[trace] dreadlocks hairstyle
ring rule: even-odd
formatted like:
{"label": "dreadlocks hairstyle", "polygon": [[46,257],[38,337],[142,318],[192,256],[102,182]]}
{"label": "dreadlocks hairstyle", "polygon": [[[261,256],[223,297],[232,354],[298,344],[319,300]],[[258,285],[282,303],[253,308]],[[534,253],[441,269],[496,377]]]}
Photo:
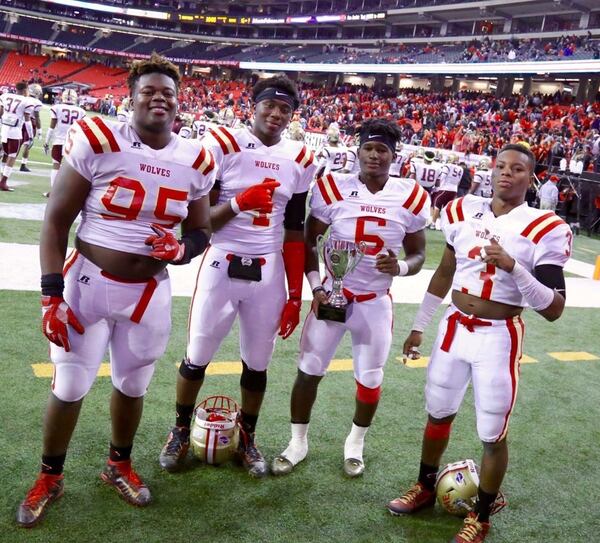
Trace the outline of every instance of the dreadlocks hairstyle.
{"label": "dreadlocks hairstyle", "polygon": [[179,88],[181,78],[178,67],[163,57],[154,52],[153,52],[150,59],[135,61],[131,66],[127,80],[128,86],[131,94],[136,83],[140,77],[147,74],[156,73],[164,74],[169,77],[175,82],[176,88]]}
{"label": "dreadlocks hairstyle", "polygon": [[519,152],[527,156],[529,160],[532,174],[535,170],[536,164],[536,160],[535,156],[532,152],[527,146],[520,143],[515,143],[513,144],[507,144],[500,149],[498,155],[503,152],[511,150]]}
{"label": "dreadlocks hairstyle", "polygon": [[380,119],[371,119],[366,121],[361,125],[359,134],[361,141],[370,134],[377,134],[383,136],[394,143],[394,149],[396,143],[400,140],[402,133],[396,122]]}
{"label": "dreadlocks hairstyle", "polygon": [[277,74],[269,78],[259,80],[254,86],[252,90],[252,101],[256,103],[256,99],[262,91],[269,88],[273,88],[281,91],[292,97],[294,104],[294,108],[298,107],[300,103],[297,87],[291,79],[282,73],[281,74]]}

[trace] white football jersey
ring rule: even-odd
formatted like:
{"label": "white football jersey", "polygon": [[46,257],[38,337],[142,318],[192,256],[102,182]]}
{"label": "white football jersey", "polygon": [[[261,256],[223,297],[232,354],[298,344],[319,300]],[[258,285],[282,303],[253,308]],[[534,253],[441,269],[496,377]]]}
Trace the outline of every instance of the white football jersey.
{"label": "white football jersey", "polygon": [[521,294],[510,274],[490,264],[482,263],[480,256],[481,248],[489,244],[493,237],[506,251],[526,269],[531,272],[539,265],[548,264],[563,267],[571,254],[572,234],[568,225],[553,212],[531,208],[525,203],[506,214],[496,217],[491,209],[491,199],[470,195],[454,200],[447,205],[441,215],[441,225],[447,241],[454,249],[456,260],[456,269],[453,280],[452,289],[467,293],[484,299],[516,306],[523,307],[525,303]]}
{"label": "white football jersey", "polygon": [[372,292],[381,293],[389,289],[393,279],[391,275],[379,272],[375,267],[376,256],[381,252],[390,249],[400,256],[404,238],[407,233],[413,233],[423,229],[430,214],[430,198],[426,191],[412,179],[389,178],[383,189],[375,194],[371,193],[355,174],[327,174],[317,180],[313,188],[310,203],[310,214],[319,220],[330,225],[329,235],[333,239],[366,243],[366,253],[356,268],[343,279],[343,286],[355,294]]}
{"label": "white football jersey", "polygon": [[0,103],[3,108],[3,113],[1,119],[1,131],[2,141],[9,139],[22,139],[22,129],[26,114],[33,115],[33,104],[29,97],[8,92],[0,96]]}
{"label": "white football jersey", "polygon": [[201,143],[212,151],[217,165],[217,177],[220,187],[218,204],[224,203],[250,186],[269,180],[274,180],[280,183],[273,193],[273,209],[271,213],[260,213],[254,210],[244,211],[238,214],[212,235],[211,244],[234,253],[247,256],[268,254],[281,250],[283,245],[285,207],[294,194],[307,192],[316,170],[314,155],[302,142],[282,138],[276,145],[266,146],[250,131],[245,129],[231,129],[221,126],[210,130]]}
{"label": "white football jersey", "polygon": [[352,174],[360,172],[360,165],[358,155],[359,146],[353,146],[347,149],[346,158],[346,162],[344,168],[344,173],[352,173]]}
{"label": "white football jersey", "polygon": [[117,116],[116,114],[117,121],[121,122],[126,123],[130,122],[132,115],[133,112],[128,110],[121,106],[119,106],[117,110]]}
{"label": "white football jersey", "polygon": [[411,161],[411,174],[415,175],[415,179],[423,188],[430,189],[434,187],[441,173],[442,164],[438,162],[427,163],[424,161]]}
{"label": "white football jersey", "polygon": [[179,131],[178,136],[187,139],[191,138],[192,133],[192,129],[190,127],[186,126],[182,126]]}
{"label": "white football jersey", "polygon": [[402,177],[402,173],[404,166],[408,160],[408,153],[404,151],[396,152],[396,156],[392,163],[390,167],[389,176]]}
{"label": "white football jersey", "polygon": [[28,99],[32,105],[32,110],[29,112],[32,116],[36,114],[34,113],[39,113],[43,106],[42,102],[38,99],[32,96],[27,96]]}
{"label": "white football jersey", "polygon": [[201,139],[205,136],[209,129],[216,129],[219,125],[215,123],[209,121],[195,120],[192,125],[192,129],[194,137],[198,139]]}
{"label": "white football jersey", "polygon": [[493,193],[492,182],[492,170],[476,170],[474,175],[473,182],[475,183],[479,183],[473,194],[479,196],[487,198],[491,197]]}
{"label": "white football jersey", "polygon": [[335,172],[343,169],[346,163],[347,157],[347,149],[344,145],[337,146],[325,145],[320,151],[318,155],[319,159],[319,169],[325,167],[324,173]]}
{"label": "white football jersey", "polygon": [[90,190],[82,211],[82,220],[77,232],[78,237],[92,244],[135,254],[149,255],[152,249],[143,242],[152,233],[151,224],[157,222],[176,235],[176,227],[187,215],[188,203],[207,195],[214,183],[216,169],[213,155],[196,141],[180,138],[173,134],[170,142],[164,149],[156,150],[144,144],[130,124],[104,120],[99,117],[86,117],[74,124],[68,134],[63,150],[64,157],[71,166],[90,182]]}
{"label": "white football jersey", "polygon": [[64,145],[67,134],[73,124],[86,116],[86,112],[78,106],[64,103],[65,104],[56,104],[52,106],[50,110],[51,120],[55,118],[57,122],[54,130],[52,143],[55,145]]}
{"label": "white football jersey", "polygon": [[439,181],[439,191],[446,191],[457,192],[459,184],[463,175],[463,167],[456,164],[447,163],[442,166]]}

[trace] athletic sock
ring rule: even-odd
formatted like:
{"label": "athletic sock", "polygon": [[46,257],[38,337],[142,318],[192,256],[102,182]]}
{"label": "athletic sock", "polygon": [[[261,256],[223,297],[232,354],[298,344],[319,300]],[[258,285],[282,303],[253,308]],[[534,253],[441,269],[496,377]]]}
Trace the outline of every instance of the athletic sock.
{"label": "athletic sock", "polygon": [[418,480],[425,488],[431,491],[434,490],[438,472],[439,468],[438,466],[432,466],[421,462]]}
{"label": "athletic sock", "polygon": [[241,425],[244,431],[251,434],[255,432],[257,422],[258,418],[258,415],[252,415],[248,414],[241,410]]}
{"label": "athletic sock", "polygon": [[62,475],[66,456],[66,454],[62,454],[64,455],[52,456],[42,455],[41,472],[46,474],[57,475]]}
{"label": "athletic sock", "polygon": [[126,461],[130,459],[132,449],[132,445],[124,447],[118,447],[111,443],[110,442],[109,456],[111,461],[115,462],[122,461]]}
{"label": "athletic sock", "polygon": [[490,511],[492,506],[496,499],[498,493],[491,494],[484,491],[479,486],[478,491],[478,499],[477,504],[475,508],[478,515],[478,520],[482,522],[489,522]]}
{"label": "athletic sock", "polygon": [[194,405],[184,405],[176,402],[176,426],[190,429],[193,414],[194,410]]}
{"label": "athletic sock", "polygon": [[287,448],[283,451],[282,456],[286,457],[293,465],[296,465],[306,457],[308,452],[308,442],[307,437],[308,433],[309,423],[291,423],[291,432],[292,436]]}
{"label": "athletic sock", "polygon": [[362,461],[363,457],[364,439],[369,427],[359,426],[354,423],[353,422],[351,430],[345,441],[344,452],[344,459],[353,458]]}

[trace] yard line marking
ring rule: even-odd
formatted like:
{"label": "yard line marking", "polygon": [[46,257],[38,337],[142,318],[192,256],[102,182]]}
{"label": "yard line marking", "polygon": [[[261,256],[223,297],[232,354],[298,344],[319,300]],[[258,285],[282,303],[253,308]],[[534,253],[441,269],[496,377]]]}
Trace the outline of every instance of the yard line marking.
{"label": "yard line marking", "polygon": [[547,354],[558,361],[567,362],[584,361],[588,361],[599,360],[600,358],[593,354],[586,352],[550,352]]}
{"label": "yard line marking", "polygon": [[[51,363],[35,363],[31,365],[34,375],[39,378],[52,378],[54,371],[54,365]],[[110,370],[110,363],[102,363],[98,371],[97,376],[100,377],[106,377],[111,375]]]}
{"label": "yard line marking", "polygon": [[596,254],[596,251],[591,250],[583,247],[580,247],[575,250],[580,251],[584,251],[592,254]]}
{"label": "yard line marking", "polygon": [[538,363],[538,360],[529,356],[525,354],[523,354],[521,358],[520,363],[523,364]]}
{"label": "yard line marking", "polygon": [[429,363],[430,357],[422,356],[418,359],[414,360],[410,359],[407,360],[406,364],[403,364],[403,356],[399,356],[394,359],[407,367],[412,368],[423,368],[427,367],[428,363]]}

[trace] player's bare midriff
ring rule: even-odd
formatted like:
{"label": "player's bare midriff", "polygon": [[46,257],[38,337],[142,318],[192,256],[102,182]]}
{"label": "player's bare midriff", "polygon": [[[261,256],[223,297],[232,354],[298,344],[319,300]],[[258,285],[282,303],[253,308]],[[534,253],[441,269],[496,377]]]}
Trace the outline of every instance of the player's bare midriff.
{"label": "player's bare midriff", "polygon": [[521,314],[523,310],[522,307],[510,305],[499,302],[489,300],[485,300],[479,297],[468,294],[456,290],[452,290],[452,301],[459,310],[468,315],[473,315],[479,318],[497,320],[511,318]]}
{"label": "player's bare midriff", "polygon": [[86,258],[106,272],[124,279],[135,280],[146,280],[156,275],[166,267],[167,262],[157,260],[151,257],[124,252],[94,245],[77,238],[75,244],[79,252]]}

